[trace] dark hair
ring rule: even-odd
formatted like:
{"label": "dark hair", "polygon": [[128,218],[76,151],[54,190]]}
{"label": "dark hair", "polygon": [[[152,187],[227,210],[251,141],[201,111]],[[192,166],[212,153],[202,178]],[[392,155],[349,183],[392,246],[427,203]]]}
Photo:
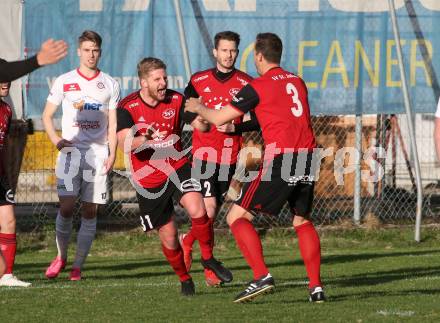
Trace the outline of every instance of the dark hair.
{"label": "dark hair", "polygon": [[162,69],[166,70],[166,64],[161,60],[157,58],[151,57],[146,57],[148,58],[143,58],[137,65],[137,69],[139,78],[142,78],[142,76],[147,75],[153,70]]}
{"label": "dark hair", "polygon": [[102,40],[101,36],[97,33],[94,31],[89,30],[85,30],[79,37],[78,39],[78,43],[79,47],[83,42],[88,41],[90,41],[94,43],[100,48],[101,48]]}
{"label": "dark hair", "polygon": [[226,40],[233,41],[236,43],[237,49],[240,43],[240,35],[232,31],[223,31],[218,33],[217,33],[214,38],[214,46],[216,50],[221,39],[222,40]]}
{"label": "dark hair", "polygon": [[1,58],[0,59],[0,63],[6,63],[7,61],[5,59]]}
{"label": "dark hair", "polygon": [[277,35],[273,33],[260,33],[256,36],[255,49],[255,53],[261,53],[268,62],[273,63],[279,64],[281,60],[282,53],[283,47],[281,39]]}

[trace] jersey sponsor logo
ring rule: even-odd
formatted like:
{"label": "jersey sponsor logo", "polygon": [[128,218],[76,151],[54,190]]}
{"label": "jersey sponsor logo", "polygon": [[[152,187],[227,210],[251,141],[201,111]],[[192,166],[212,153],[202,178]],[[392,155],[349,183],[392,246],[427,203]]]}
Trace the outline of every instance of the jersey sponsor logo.
{"label": "jersey sponsor logo", "polygon": [[237,77],[237,80],[241,82],[240,83],[244,86],[248,84],[248,81],[245,80],[239,77]]}
{"label": "jersey sponsor logo", "polygon": [[141,116],[138,118],[138,122],[145,122],[145,120],[143,116]]}
{"label": "jersey sponsor logo", "polygon": [[98,121],[80,120],[78,120],[74,122],[72,126],[76,128],[80,128],[82,130],[88,130],[99,129],[100,127],[100,122]]}
{"label": "jersey sponsor logo", "polygon": [[166,110],[162,113],[162,117],[165,119],[170,119],[174,117],[175,115],[175,110],[171,108],[170,108]]}
{"label": "jersey sponsor logo", "polygon": [[182,182],[180,186],[180,189],[183,193],[188,192],[198,191],[199,193],[201,190],[201,184],[197,179],[191,178]]}
{"label": "jersey sponsor logo", "polygon": [[84,100],[80,100],[82,101],[73,102],[73,107],[78,110],[81,111],[85,110],[94,111],[99,111],[102,107],[103,105],[99,103],[93,103],[85,102]]}
{"label": "jersey sponsor logo", "polygon": [[128,108],[132,108],[140,105],[139,104],[138,102],[135,102],[130,104],[129,103]]}
{"label": "jersey sponsor logo", "polygon": [[310,185],[312,185],[315,180],[315,177],[312,175],[301,175],[299,176],[292,176],[287,179],[288,185],[291,186],[296,186],[296,184],[300,183]]}
{"label": "jersey sponsor logo", "polygon": [[241,97],[238,97],[238,99],[235,95],[234,97],[233,95],[232,100],[233,101],[237,103],[243,100],[245,98]]}
{"label": "jersey sponsor logo", "polygon": [[64,92],[77,91],[81,91],[81,89],[78,83],[70,83],[68,84],[64,84],[63,86],[63,90]]}
{"label": "jersey sponsor logo", "polygon": [[207,87],[202,91],[206,93],[211,92],[211,89],[208,87],[210,86]]}
{"label": "jersey sponsor logo", "polygon": [[103,82],[99,81],[98,81],[96,85],[97,85],[97,88],[102,90],[103,88],[104,90],[105,86]]}
{"label": "jersey sponsor logo", "polygon": [[85,110],[98,111],[102,108],[103,105],[98,103],[87,103],[87,101],[84,105],[83,109]]}
{"label": "jersey sponsor logo", "polygon": [[198,77],[194,79],[194,82],[198,82],[207,78],[208,78],[208,75],[205,75]]}
{"label": "jersey sponsor logo", "polygon": [[237,95],[240,90],[239,88],[231,88],[229,91],[229,93],[232,97],[236,95]]}
{"label": "jersey sponsor logo", "polygon": [[92,111],[100,111],[103,106],[103,104],[97,101],[90,97],[87,96],[72,102],[73,107],[78,110],[81,111],[85,110]]}
{"label": "jersey sponsor logo", "polygon": [[10,203],[15,203],[15,196],[14,192],[10,189],[6,192],[5,196],[5,200]]}
{"label": "jersey sponsor logo", "polygon": [[156,129],[151,136],[152,136],[153,140],[156,141],[161,141],[166,137],[167,133],[167,131],[161,131],[158,129]]}
{"label": "jersey sponsor logo", "polygon": [[[175,138],[172,138],[166,141],[162,141],[165,136],[166,135],[160,134],[160,137],[157,137],[153,139],[153,143],[148,145],[149,148],[159,149],[160,148],[167,148],[172,146],[177,142],[173,139]],[[157,142],[157,143],[155,142],[156,140]]]}

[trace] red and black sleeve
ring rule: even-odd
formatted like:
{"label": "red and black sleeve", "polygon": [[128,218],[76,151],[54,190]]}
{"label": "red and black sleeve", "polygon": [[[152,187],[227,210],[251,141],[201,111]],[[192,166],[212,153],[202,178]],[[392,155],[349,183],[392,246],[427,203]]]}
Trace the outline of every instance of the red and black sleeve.
{"label": "red and black sleeve", "polygon": [[255,131],[260,130],[260,126],[258,121],[254,110],[250,110],[250,120],[236,124],[235,125],[234,124],[235,128],[234,134],[241,134],[244,132]]}
{"label": "red and black sleeve", "polygon": [[124,129],[130,128],[135,125],[135,123],[130,113],[124,108],[118,107],[117,110],[117,132],[118,132]]}
{"label": "red and black sleeve", "polygon": [[231,105],[244,113],[246,113],[251,110],[255,108],[258,104],[259,102],[259,98],[258,94],[253,87],[249,84],[248,84],[240,90],[237,95],[234,96],[231,101]]}
{"label": "red and black sleeve", "polygon": [[197,91],[190,80],[184,91],[184,94],[185,98],[191,98],[191,97],[195,98],[199,98],[200,96],[197,92]]}

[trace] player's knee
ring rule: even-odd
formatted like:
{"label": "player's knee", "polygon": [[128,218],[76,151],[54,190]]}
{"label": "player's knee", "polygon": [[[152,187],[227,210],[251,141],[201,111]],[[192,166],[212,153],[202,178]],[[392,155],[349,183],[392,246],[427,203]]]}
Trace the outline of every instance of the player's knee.
{"label": "player's knee", "polygon": [[208,205],[206,205],[206,212],[209,218],[215,218],[216,214],[216,208],[217,210],[216,206]]}
{"label": "player's knee", "polygon": [[181,204],[185,209],[187,211],[190,218],[198,218],[204,216],[206,213],[206,211],[203,199],[202,199],[200,194],[196,193],[188,193],[184,195],[180,201]]}
{"label": "player's knee", "polygon": [[60,213],[62,217],[68,218],[72,217],[74,212],[73,211],[73,207],[66,205],[61,205],[60,208]]}
{"label": "player's knee", "polygon": [[296,215],[295,215],[293,219],[293,227],[295,227],[299,226],[308,222],[310,222],[307,218],[307,217]]}
{"label": "player's knee", "polygon": [[197,203],[191,204],[190,205],[186,207],[186,209],[188,213],[191,218],[196,218],[203,217],[207,212],[202,200],[201,201],[200,199],[201,203]]}
{"label": "player's knee", "polygon": [[249,221],[252,221],[253,217],[253,215],[246,210],[239,206],[235,204],[234,204],[228,213],[226,219],[228,225],[230,226],[237,220],[241,218],[243,218]]}
{"label": "player's knee", "polygon": [[168,236],[166,237],[162,237],[161,240],[162,244],[168,249],[174,250],[178,248],[178,242],[176,237],[172,236]]}
{"label": "player's knee", "polygon": [[208,198],[204,198],[203,200],[206,211],[207,214],[209,218],[214,218],[216,214],[217,210],[217,202],[215,197],[210,197]]}
{"label": "player's knee", "polygon": [[235,212],[229,212],[226,218],[227,224],[230,226],[237,220],[243,217],[242,215]]}
{"label": "player's knee", "polygon": [[229,227],[230,226],[235,222],[236,219],[237,221],[237,217],[235,217],[229,213],[228,212],[226,219],[226,221]]}
{"label": "player's knee", "polygon": [[97,209],[95,205],[83,205],[82,211],[81,213],[83,218],[90,219],[92,219],[96,217]]}
{"label": "player's knee", "polygon": [[167,249],[177,249],[178,245],[177,232],[176,230],[173,230],[161,228],[160,230],[159,228],[159,234],[161,242]]}

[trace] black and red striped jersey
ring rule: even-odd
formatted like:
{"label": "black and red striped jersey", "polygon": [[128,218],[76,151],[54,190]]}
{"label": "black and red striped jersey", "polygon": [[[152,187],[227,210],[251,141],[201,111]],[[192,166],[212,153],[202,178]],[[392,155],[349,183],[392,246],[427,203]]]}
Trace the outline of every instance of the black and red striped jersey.
{"label": "black and red striped jersey", "polygon": [[132,165],[132,175],[134,180],[143,187],[148,188],[158,187],[166,181],[172,171],[179,169],[188,161],[187,157],[182,154],[179,158],[175,159],[176,156],[166,155],[167,147],[170,154],[174,151],[182,152],[181,137],[181,131],[182,127],[181,116],[184,105],[184,98],[182,94],[172,90],[167,90],[165,100],[153,107],[147,104],[142,98],[139,91],[132,93],[119,102],[117,113],[117,131],[135,126],[136,135],[146,135],[150,131],[154,132],[160,135],[154,139],[154,147],[147,148],[137,153],[131,152],[130,157]]}
{"label": "black and red striped jersey", "polygon": [[[185,96],[198,97],[202,97],[202,102],[207,108],[219,110],[230,102],[233,96],[237,94],[240,90],[252,80],[252,77],[241,71],[235,69],[231,72],[227,73],[222,73],[213,68],[196,73],[192,76],[188,85],[185,91]],[[241,133],[233,134],[219,132],[214,125],[211,125],[209,132],[201,132],[194,128],[192,139],[193,148],[192,153],[194,158],[220,164],[233,164],[237,162],[238,155],[242,142],[242,137]],[[234,125],[242,123],[242,117],[233,120]],[[232,149],[232,153],[228,152]]]}

